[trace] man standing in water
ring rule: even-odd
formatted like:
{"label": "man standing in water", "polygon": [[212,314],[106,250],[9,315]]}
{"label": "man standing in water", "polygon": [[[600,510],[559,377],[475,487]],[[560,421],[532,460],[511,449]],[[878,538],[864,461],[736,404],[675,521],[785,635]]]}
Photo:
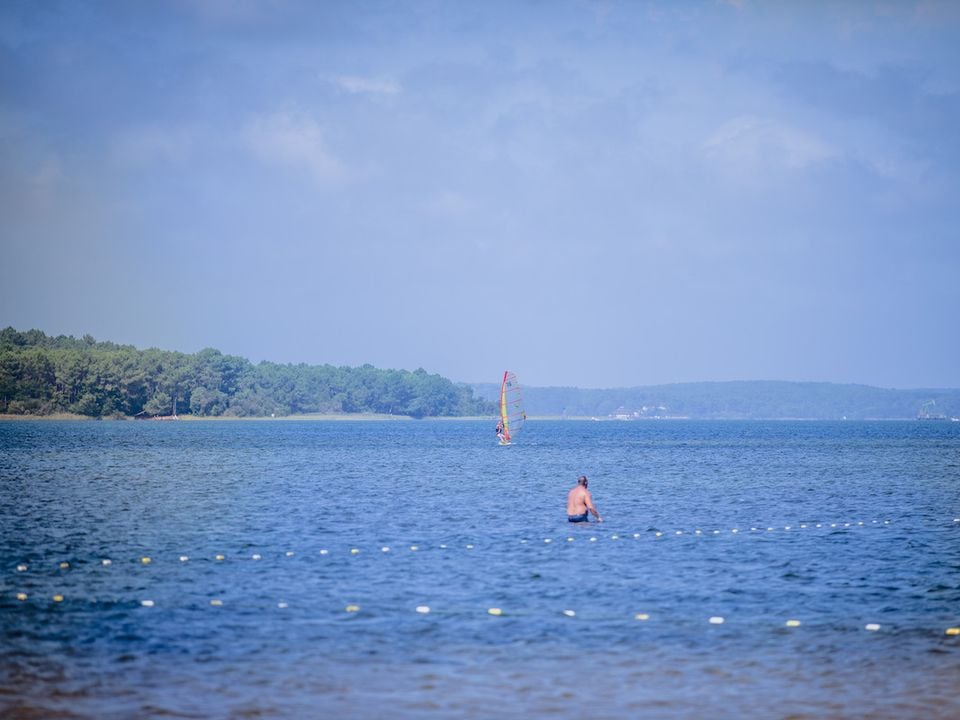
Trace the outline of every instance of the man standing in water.
{"label": "man standing in water", "polygon": [[591,494],[588,489],[588,480],[585,475],[581,475],[578,480],[577,484],[568,494],[567,512],[568,516],[568,521],[573,523],[588,522],[589,514],[591,511],[596,518],[598,523],[603,521],[593,503]]}

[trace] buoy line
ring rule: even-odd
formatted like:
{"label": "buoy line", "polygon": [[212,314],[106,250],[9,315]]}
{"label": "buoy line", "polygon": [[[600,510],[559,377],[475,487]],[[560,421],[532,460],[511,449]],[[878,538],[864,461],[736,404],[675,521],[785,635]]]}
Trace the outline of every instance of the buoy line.
{"label": "buoy line", "polygon": [[[674,615],[665,620],[651,612],[608,613],[586,612],[571,608],[557,609],[514,609],[498,606],[485,607],[481,605],[440,608],[425,604],[412,606],[393,609],[393,615],[414,614],[436,618],[456,618],[488,616],[521,619],[567,618],[573,621],[641,623],[651,625],[664,622],[691,628],[700,625],[724,626],[728,629],[736,629],[739,623],[735,614],[678,618]],[[198,609],[204,607],[223,609],[239,608],[248,613],[251,604],[242,602],[227,602],[220,598],[205,597],[185,606],[182,602],[172,605],[165,605],[150,598],[115,600],[106,603],[114,606],[126,604],[138,606],[146,611],[161,612],[165,609],[181,610],[187,607]],[[960,639],[960,624],[937,629],[929,626],[901,625],[889,620],[883,623],[869,622],[860,625],[853,621],[838,630],[843,631],[860,630],[871,633],[914,631],[925,631],[935,636]],[[14,597],[19,605],[45,605],[58,608],[77,600],[59,593],[37,597],[19,591]],[[810,620],[801,620],[794,617],[783,617],[769,620],[768,629],[818,628],[817,621],[825,618],[820,615]],[[344,605],[324,608],[332,621],[339,615],[362,616],[365,608],[358,603],[350,602]],[[298,606],[286,600],[270,601],[268,608],[284,611]],[[743,625],[754,629],[760,625],[752,615]],[[316,605],[304,603],[298,607],[315,611]],[[383,618],[384,608],[377,606],[374,615]],[[836,621],[827,617],[830,627],[838,628]],[[264,600],[258,603],[263,608]]]}
{"label": "buoy line", "polygon": [[[744,538],[764,538],[793,535],[816,530],[849,531],[870,528],[888,528],[895,523],[889,519],[880,520],[835,522],[806,522],[778,525],[754,525],[721,529],[700,527],[669,530],[651,528],[641,532],[602,532],[598,524],[589,524],[590,536],[577,537],[572,534],[565,534],[559,537],[523,537],[487,544],[477,541],[426,543],[419,541],[415,543],[378,544],[372,547],[366,547],[356,544],[345,544],[339,548],[322,548],[309,551],[286,549],[269,554],[265,551],[230,555],[223,551],[209,552],[199,555],[177,554],[174,562],[184,566],[198,562],[216,565],[244,561],[267,564],[273,559],[283,560],[293,558],[313,560],[339,557],[345,555],[356,558],[376,556],[387,557],[414,554],[424,555],[433,552],[449,552],[459,550],[470,553],[479,552],[511,543],[525,546],[562,547],[583,543],[594,544],[613,542],[624,545],[643,540],[661,542],[676,539],[731,537]],[[87,565],[115,568],[124,562],[118,558],[73,556],[70,560],[41,561],[25,560],[17,563],[13,569],[17,575],[33,574],[42,569],[72,573]],[[131,559],[129,563],[146,569],[171,559],[155,554],[143,554]],[[939,528],[960,529],[960,518],[953,518],[952,523]],[[577,535],[587,528],[577,528]]]}

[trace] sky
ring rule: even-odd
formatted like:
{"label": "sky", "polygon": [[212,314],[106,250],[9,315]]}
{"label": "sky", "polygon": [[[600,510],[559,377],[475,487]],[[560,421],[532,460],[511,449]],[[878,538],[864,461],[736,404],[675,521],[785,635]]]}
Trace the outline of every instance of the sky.
{"label": "sky", "polygon": [[496,382],[507,368],[533,386],[626,387],[678,382],[764,379],[856,383],[895,388],[960,386],[960,2],[730,1],[535,2],[222,0],[111,2],[4,0],[0,5],[0,325],[185,352],[211,347],[249,360],[426,370],[461,382]]}

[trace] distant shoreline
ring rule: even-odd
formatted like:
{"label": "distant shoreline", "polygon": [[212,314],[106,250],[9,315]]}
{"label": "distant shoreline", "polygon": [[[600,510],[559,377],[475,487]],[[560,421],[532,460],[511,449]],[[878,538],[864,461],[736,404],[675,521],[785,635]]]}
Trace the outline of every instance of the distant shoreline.
{"label": "distant shoreline", "polygon": [[[364,422],[377,421],[400,422],[443,422],[474,421],[495,422],[496,416],[449,416],[416,418],[398,415],[355,413],[290,415],[273,417],[259,416],[240,417],[236,416],[201,416],[183,415],[176,418],[154,418],[139,420],[131,416],[111,417],[93,417],[68,413],[56,413],[47,415],[0,414],[0,422],[24,421],[29,422],[41,421],[128,422],[148,423],[153,422],[280,422]],[[528,416],[528,421],[589,421],[618,424],[624,423],[727,422],[921,422],[951,423],[952,418],[931,421],[908,417],[868,418],[855,419],[802,417],[778,418],[705,418],[675,417],[623,419],[605,417],[544,415],[540,416]]]}

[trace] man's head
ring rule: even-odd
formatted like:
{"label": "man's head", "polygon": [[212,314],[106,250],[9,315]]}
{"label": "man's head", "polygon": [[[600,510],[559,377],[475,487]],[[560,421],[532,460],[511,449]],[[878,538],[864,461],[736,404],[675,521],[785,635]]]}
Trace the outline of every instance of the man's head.
{"label": "man's head", "polygon": [[588,485],[588,481],[587,476],[583,475],[581,475],[578,479],[578,484],[583,487],[586,488]]}

